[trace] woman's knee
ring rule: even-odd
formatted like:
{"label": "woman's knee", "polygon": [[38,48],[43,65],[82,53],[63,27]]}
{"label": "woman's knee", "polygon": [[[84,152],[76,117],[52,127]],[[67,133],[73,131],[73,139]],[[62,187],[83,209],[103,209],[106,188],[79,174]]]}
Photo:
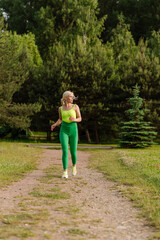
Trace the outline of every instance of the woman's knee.
{"label": "woman's knee", "polygon": [[68,149],[62,149],[62,152],[64,156],[68,156]]}
{"label": "woman's knee", "polygon": [[71,151],[71,158],[75,160],[77,159],[77,155],[76,152],[72,153]]}

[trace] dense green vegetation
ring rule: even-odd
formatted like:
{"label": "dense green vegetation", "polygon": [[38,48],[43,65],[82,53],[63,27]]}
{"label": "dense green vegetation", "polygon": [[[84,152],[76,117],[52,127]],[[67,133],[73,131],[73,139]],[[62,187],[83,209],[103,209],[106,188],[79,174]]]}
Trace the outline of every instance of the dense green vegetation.
{"label": "dense green vegetation", "polygon": [[17,128],[25,129],[30,126],[30,120],[29,116],[33,115],[36,112],[40,110],[40,103],[28,104],[19,102],[15,103],[13,100],[15,92],[18,92],[23,84],[29,76],[30,74],[34,74],[35,70],[38,66],[41,60],[37,47],[35,44],[34,36],[30,33],[31,34],[21,36],[16,34],[17,33],[12,34],[4,29],[3,23],[3,19],[1,17],[0,22],[0,60],[1,58],[0,65],[0,125],[2,126],[4,125]]}
{"label": "dense green vegetation", "polygon": [[[160,86],[160,36],[159,32],[160,22],[158,11],[160,5],[157,0],[138,1],[88,0],[73,1],[67,0],[63,1],[59,0],[44,1],[15,0],[1,0],[0,4],[7,29],[5,29],[1,20],[1,33],[3,40],[8,33],[11,43],[5,43],[5,47],[0,44],[0,52],[2,57],[6,53],[5,63],[3,66],[4,72],[13,73],[12,69],[17,69],[14,73],[14,79],[16,76],[16,87],[12,88],[9,103],[14,104],[12,110],[16,111],[18,117],[10,117],[13,121],[8,120],[9,113],[6,106],[9,102],[4,101],[5,107],[2,113],[3,117],[1,125],[8,124],[14,127],[27,128],[30,123],[28,116],[36,112],[32,118],[31,129],[37,131],[46,131],[49,140],[50,138],[50,121],[56,121],[58,117],[58,108],[63,91],[70,90],[74,92],[79,98],[78,103],[82,112],[83,122],[79,124],[79,137],[81,142],[86,140],[89,142],[103,142],[118,138],[120,122],[125,119],[125,110],[128,110],[127,98],[131,97],[133,87],[137,83],[140,87],[140,95],[144,100],[144,105],[151,111],[145,116],[145,120],[151,122],[157,129],[160,136],[159,118],[160,110],[159,98]],[[7,57],[7,44],[12,44],[11,57]],[[9,81],[15,82],[12,75],[7,74]],[[0,75],[0,85],[6,78]],[[57,135],[59,128],[55,130]],[[18,57],[19,61],[15,61]]]}

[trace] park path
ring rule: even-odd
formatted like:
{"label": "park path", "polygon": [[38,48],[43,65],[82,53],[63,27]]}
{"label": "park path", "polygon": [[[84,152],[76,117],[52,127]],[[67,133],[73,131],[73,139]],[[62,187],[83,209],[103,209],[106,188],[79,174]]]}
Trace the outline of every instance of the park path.
{"label": "park path", "polygon": [[[148,225],[146,220],[138,217],[139,211],[133,207],[131,203],[116,190],[116,184],[106,180],[102,174],[94,170],[88,168],[89,153],[78,151],[78,174],[74,177],[69,173],[69,179],[61,179],[62,170],[61,161],[61,150],[50,150],[48,149],[43,151],[40,161],[38,169],[29,174],[23,179],[18,182],[16,182],[4,189],[0,190],[1,221],[0,222],[0,238],[6,236],[6,240],[17,240],[21,239],[36,240],[43,240],[47,239],[56,240],[78,240],[82,239],[113,240],[146,240],[151,238],[155,232],[155,229]],[[8,226],[6,226],[7,216],[11,217],[11,215],[19,216],[16,220],[16,227],[22,230],[22,234],[16,234],[12,229],[7,233]],[[10,220],[10,228],[14,227],[15,222]],[[71,165],[71,160],[69,156],[69,168]],[[20,218],[24,213],[25,218]],[[27,236],[27,230],[29,234]]]}

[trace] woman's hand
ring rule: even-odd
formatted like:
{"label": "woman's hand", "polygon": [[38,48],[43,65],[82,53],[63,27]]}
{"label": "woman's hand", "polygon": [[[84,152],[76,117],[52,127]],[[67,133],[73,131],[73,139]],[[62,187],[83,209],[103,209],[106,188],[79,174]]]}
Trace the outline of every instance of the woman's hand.
{"label": "woman's hand", "polygon": [[53,131],[56,126],[54,123],[52,126],[51,124],[51,131]]}
{"label": "woman's hand", "polygon": [[59,126],[62,122],[63,121],[59,118],[56,123],[52,124],[51,127],[51,131],[53,131],[56,126]]}
{"label": "woman's hand", "polygon": [[70,117],[69,120],[75,122],[76,122],[76,118],[72,117]]}

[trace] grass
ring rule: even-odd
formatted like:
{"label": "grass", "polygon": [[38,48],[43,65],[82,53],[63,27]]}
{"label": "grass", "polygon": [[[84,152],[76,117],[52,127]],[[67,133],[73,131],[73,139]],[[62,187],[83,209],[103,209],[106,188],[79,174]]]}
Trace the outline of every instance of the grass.
{"label": "grass", "polygon": [[29,227],[21,227],[13,226],[15,227],[11,226],[7,226],[7,232],[5,227],[1,227],[0,232],[1,237],[0,239],[9,239],[7,238],[12,237],[14,236],[19,238],[23,240],[24,239],[29,238],[27,237],[32,237],[35,235],[27,228]]}
{"label": "grass", "polygon": [[60,206],[56,208],[56,211],[62,211],[69,215],[78,216],[78,215],[80,212],[81,208],[79,207],[76,206],[78,205],[71,204],[73,205],[69,204],[66,206],[67,205],[63,206]]}
{"label": "grass", "polygon": [[[111,144],[107,143],[109,144],[105,144],[101,143],[103,144],[88,143],[78,143],[78,146],[97,146],[95,147],[100,146],[108,146],[117,147],[117,144]],[[58,146],[57,145],[61,146],[60,142],[55,143],[57,142],[43,142],[45,143],[41,142],[33,142],[32,145],[39,145],[43,144],[44,145],[48,145],[53,146],[51,145],[56,146],[54,145]]]}
{"label": "grass", "polygon": [[48,218],[49,214],[47,210],[48,209],[44,209],[40,208],[42,209],[36,211],[36,212],[31,211],[31,209],[27,209],[26,211],[21,212],[17,212],[10,214],[1,216],[0,219],[1,223],[0,234],[0,239],[9,239],[9,237],[17,237],[21,239],[25,239],[29,237],[33,237],[35,235],[34,233],[35,225],[42,221],[44,221]]}
{"label": "grass", "polygon": [[[39,179],[40,184],[35,188],[31,192],[29,197],[25,199],[21,196],[20,201],[17,208],[13,210],[8,214],[2,215],[0,217],[0,239],[9,239],[10,237],[20,239],[26,239],[39,236],[39,234],[44,236],[44,239],[51,239],[52,231],[56,231],[54,230],[52,225],[48,225],[48,232],[46,229],[46,225],[43,230],[43,222],[49,221],[50,217],[49,211],[50,207],[52,209],[55,204],[59,202],[68,200],[71,197],[69,193],[62,191],[58,184],[56,182],[57,179],[61,178],[62,165],[60,160],[60,164],[53,165],[50,167],[43,170],[47,174]],[[42,150],[35,148],[30,148],[26,147],[24,143],[6,142],[0,142],[0,179],[2,186],[9,184],[13,181],[18,181],[18,179],[24,176],[26,172],[35,169],[38,163],[38,159]],[[80,209],[73,205],[66,206],[64,211],[68,215],[73,215],[75,220],[78,216]],[[77,235],[81,235],[85,233],[79,230],[75,232],[69,234]],[[41,232],[37,232],[37,227],[41,224]],[[5,181],[2,180],[5,175]],[[63,221],[62,225],[65,223]]]}
{"label": "grass", "polygon": [[[70,198],[70,194],[66,192],[63,192],[59,189],[54,190],[54,192],[55,193],[45,192],[41,192],[35,189],[34,191],[29,194],[35,197],[41,198],[42,196],[42,198],[57,199],[57,200],[62,199],[68,199]],[[53,189],[51,190],[49,191],[53,191],[53,190]]]}
{"label": "grass", "polygon": [[[59,138],[54,139],[52,136],[52,138],[49,142],[46,137],[46,133],[44,132],[32,132],[35,134],[33,138],[33,135],[32,138],[25,138],[14,140],[10,138],[7,138],[6,137],[5,142],[12,143],[23,143],[35,145],[49,145],[53,146],[57,145],[61,146],[60,141],[59,143]],[[81,140],[78,144],[78,146],[108,146],[117,147],[117,142],[103,142],[98,144],[94,142],[90,143],[82,141]],[[5,141],[2,139],[0,139],[0,143]]]}
{"label": "grass", "polygon": [[2,223],[10,225],[16,225],[22,222],[23,221],[25,221],[25,223],[32,224],[39,221],[44,220],[48,217],[49,214],[48,213],[46,209],[42,209],[36,213],[21,212],[16,214],[4,215],[1,221],[2,221]]}
{"label": "grass", "polygon": [[120,191],[127,196],[133,201],[135,206],[141,208],[143,216],[148,218],[151,224],[155,226],[160,230],[160,146],[156,145],[145,149],[115,149],[111,151],[101,150],[93,151],[90,159],[90,163],[89,167],[95,168],[102,172],[109,179],[116,182]]}
{"label": "grass", "polygon": [[[100,171],[109,179],[116,182],[119,190],[133,201],[134,205],[142,209],[142,215],[148,218],[153,225],[160,229],[160,145],[156,145],[149,148],[143,149],[125,149],[101,150],[88,150],[91,154],[89,167],[97,169]],[[28,210],[29,200],[28,203],[21,203],[21,212],[9,215],[1,216],[1,224],[0,234],[4,239],[8,239],[11,236],[16,236],[22,239],[29,237],[34,236],[34,225],[48,218],[48,214],[45,210],[40,213],[38,209],[32,212],[32,206],[47,206],[52,202],[59,200],[68,199],[71,197],[68,193],[62,191],[56,184],[56,180],[60,178],[61,166],[61,161],[60,164],[45,169],[46,176],[40,179],[41,187],[37,187],[32,191],[30,203],[32,205]],[[42,150],[35,148],[27,148],[24,143],[4,142],[0,141],[0,187],[10,184],[15,181],[24,176],[26,172],[36,169],[37,161]],[[87,217],[82,216],[80,206],[70,205],[55,208],[58,211],[62,211],[68,215],[74,216],[73,219],[84,219]],[[82,236],[87,234],[77,228],[69,228],[68,233],[72,235]],[[87,183],[80,178],[77,178],[77,186],[84,187]],[[96,219],[94,224],[98,224],[100,220]],[[160,237],[160,230],[157,234],[157,238]],[[53,187],[49,184],[54,183]],[[48,240],[50,236],[46,235]],[[64,184],[68,184],[66,180]]]}
{"label": "grass", "polygon": [[42,151],[41,149],[27,148],[24,143],[16,143],[4,142],[0,142],[0,187],[3,187],[9,184],[11,184],[11,182],[16,181],[20,178],[24,176],[25,174],[26,173],[32,170],[36,169],[37,163],[37,161]]}
{"label": "grass", "polygon": [[82,235],[86,234],[86,232],[82,230],[74,228],[72,228],[68,230],[68,233],[76,235]]}

